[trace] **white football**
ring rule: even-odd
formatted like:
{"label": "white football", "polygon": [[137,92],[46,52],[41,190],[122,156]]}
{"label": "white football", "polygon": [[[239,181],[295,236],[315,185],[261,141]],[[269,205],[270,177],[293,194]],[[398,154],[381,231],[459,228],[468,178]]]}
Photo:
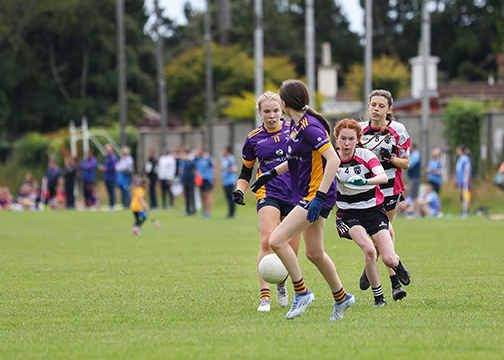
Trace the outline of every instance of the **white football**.
{"label": "white football", "polygon": [[272,284],[276,284],[284,280],[288,276],[288,272],[279,257],[275,254],[268,254],[262,258],[259,264],[258,269],[259,274],[263,280],[267,282]]}

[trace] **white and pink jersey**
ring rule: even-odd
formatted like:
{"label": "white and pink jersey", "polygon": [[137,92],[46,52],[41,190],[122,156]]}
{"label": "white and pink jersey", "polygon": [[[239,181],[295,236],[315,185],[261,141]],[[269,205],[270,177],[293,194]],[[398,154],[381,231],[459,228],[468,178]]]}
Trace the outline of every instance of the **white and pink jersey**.
{"label": "white and pink jersey", "polygon": [[362,148],[356,148],[353,156],[346,160],[342,159],[336,175],[337,183],[337,199],[336,204],[338,208],[346,210],[351,209],[367,209],[382,204],[384,200],[384,195],[380,189],[380,185],[368,185],[360,186],[348,184],[348,180],[353,176],[358,176],[362,178],[369,179],[379,174],[385,172],[378,158],[370,150]]}
{"label": "white and pink jersey", "polygon": [[[371,121],[361,122],[359,124],[362,130],[363,135],[361,142],[365,147],[373,152],[377,157],[384,148],[399,158],[410,155],[410,137],[404,125],[396,121],[387,120],[388,122],[386,129],[381,133],[379,128],[375,128],[371,127]],[[389,180],[388,183],[379,185],[385,197],[389,197],[400,193],[405,189],[402,179],[402,169],[398,168],[394,165],[383,160],[381,163]]]}

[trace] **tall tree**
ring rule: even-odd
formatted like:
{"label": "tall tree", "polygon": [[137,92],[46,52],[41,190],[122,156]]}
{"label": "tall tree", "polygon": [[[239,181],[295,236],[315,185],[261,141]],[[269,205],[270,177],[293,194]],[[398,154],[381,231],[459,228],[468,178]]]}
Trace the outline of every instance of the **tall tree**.
{"label": "tall tree", "polygon": [[[289,56],[296,65],[296,69],[302,76],[304,73],[305,62],[304,33],[304,0],[273,0],[263,2],[264,52],[266,56]],[[361,61],[362,55],[362,49],[359,42],[359,36],[349,31],[349,23],[342,13],[341,9],[335,0],[316,0],[315,5],[316,43],[317,62],[320,62],[321,52],[320,47],[322,42],[330,42],[332,46],[333,61],[341,65],[342,71],[346,70],[351,63]],[[231,8],[232,27],[229,31],[229,44],[236,44],[244,51],[253,57],[254,10],[254,0],[230,0]],[[190,5],[186,4],[185,11],[188,21],[186,25],[172,27],[172,36],[167,39],[167,47],[174,57],[193,45],[202,43],[203,35],[203,28],[201,14],[194,12]],[[219,38],[217,24],[213,24],[212,37],[216,42]],[[219,18],[214,7],[212,17]]]}
{"label": "tall tree", "polygon": [[[56,2],[52,0],[38,0],[34,3],[39,11],[33,13],[21,36],[14,41],[4,41],[0,46],[0,62],[11,66],[0,66],[0,77],[10,81],[0,83],[0,108],[9,110],[0,112],[0,130],[5,129],[11,133],[21,133],[28,130],[51,131],[67,125],[71,118],[78,120],[86,113],[91,124],[97,116],[102,114],[116,102],[117,94],[115,0],[77,0]],[[152,39],[143,33],[143,25],[146,20],[142,0],[126,0],[126,14],[128,81],[129,90],[140,95],[144,101],[155,104],[155,47]],[[20,5],[29,5],[32,0],[22,0]],[[6,39],[11,39],[15,32],[10,31]],[[14,18],[14,24],[23,22]]]}
{"label": "tall tree", "polygon": [[[504,23],[501,13],[502,0],[437,0],[428,2],[431,13],[431,55],[442,56],[438,68],[444,74],[442,79],[485,80],[489,74],[496,74],[495,52],[502,42],[502,30],[500,35],[498,29],[502,29]],[[387,0],[373,7],[373,46],[374,58],[383,53],[400,58],[402,62],[407,62],[409,58],[418,55],[418,43],[420,39],[422,0]]]}

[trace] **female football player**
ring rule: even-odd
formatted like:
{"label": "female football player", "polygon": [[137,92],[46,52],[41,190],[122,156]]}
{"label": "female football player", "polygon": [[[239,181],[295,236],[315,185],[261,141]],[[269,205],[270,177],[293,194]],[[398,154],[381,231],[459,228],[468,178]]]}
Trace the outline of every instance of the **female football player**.
{"label": "female football player", "polygon": [[[264,123],[249,133],[242,149],[243,165],[233,196],[234,202],[240,205],[244,205],[244,193],[248,186],[252,175],[252,169],[256,160],[258,163],[257,174],[260,175],[272,169],[286,160],[286,145],[289,133],[288,123],[281,117],[282,113],[281,102],[279,95],[268,90],[258,98],[256,104],[257,109]],[[277,177],[256,192],[257,208],[260,236],[260,247],[257,261],[258,265],[263,257],[274,252],[269,245],[270,235],[282,220],[293,208],[289,174],[285,173]],[[270,311],[271,304],[270,295],[270,284],[263,280],[259,274],[260,292],[260,303],[258,311]],[[278,304],[283,307],[288,306],[288,295],[286,283],[286,279],[276,285],[277,292],[276,297]],[[300,240],[300,235],[296,235],[290,242],[293,251],[297,256]]]}
{"label": "female football player", "polygon": [[336,199],[335,177],[340,161],[329,139],[330,127],[325,117],[309,107],[310,95],[305,84],[297,80],[285,80],[279,91],[284,112],[291,117],[290,132],[287,144],[287,161],[263,174],[252,184],[252,191],[256,192],[265,184],[285,172],[290,171],[293,203],[297,204],[270,236],[270,246],[280,258],[290,274],[295,293],[291,309],[286,315],[287,320],[301,315],[314,299],[314,295],[305,285],[296,255],[289,243],[293,237],[302,233],[305,244],[306,256],[318,269],[330,287],[334,301],[331,320],[341,320],[346,309],[355,304],[355,297],[346,293],[339,278],[334,264],[324,250],[323,239],[325,220],[334,206]]}
{"label": "female football player", "polygon": [[[394,219],[398,204],[403,200],[402,192],[405,188],[402,179],[402,170],[408,169],[409,165],[410,139],[409,135],[404,125],[396,121],[392,113],[393,98],[389,91],[380,89],[381,90],[373,90],[369,95],[368,111],[371,120],[359,123],[362,130],[362,144],[368,149],[378,156],[388,178],[388,182],[379,186],[385,197],[384,202],[384,206],[390,221]],[[406,292],[402,287],[393,269],[387,268],[389,273],[392,285],[392,294],[394,300],[400,300],[406,296]],[[365,269],[360,280],[360,289],[365,290],[370,286]],[[392,240],[395,244],[395,235],[391,222],[389,228]]]}
{"label": "female football player", "polygon": [[381,254],[382,260],[387,267],[393,268],[402,284],[408,285],[410,281],[410,275],[395,252],[394,245],[389,232],[389,219],[383,206],[384,195],[377,184],[386,184],[388,180],[384,170],[377,157],[370,150],[363,148],[360,142],[362,134],[359,124],[354,120],[344,119],[338,123],[334,131],[337,145],[337,151],[342,163],[337,172],[337,203],[338,210],[336,219],[339,236],[353,239],[362,250],[365,256],[365,270],[373,291],[375,306],[385,306],[386,304],[381,287],[377,263],[377,252],[375,245]]}

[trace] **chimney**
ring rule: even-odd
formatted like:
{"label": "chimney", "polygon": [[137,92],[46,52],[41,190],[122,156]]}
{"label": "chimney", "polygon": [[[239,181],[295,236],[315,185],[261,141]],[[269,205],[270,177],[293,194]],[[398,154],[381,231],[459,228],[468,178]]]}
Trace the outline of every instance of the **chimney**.
{"label": "chimney", "polygon": [[335,101],[338,88],[337,79],[337,66],[331,64],[331,44],[325,41],[322,45],[322,64],[318,66],[317,83],[318,84],[317,91],[325,97],[327,101]]}

